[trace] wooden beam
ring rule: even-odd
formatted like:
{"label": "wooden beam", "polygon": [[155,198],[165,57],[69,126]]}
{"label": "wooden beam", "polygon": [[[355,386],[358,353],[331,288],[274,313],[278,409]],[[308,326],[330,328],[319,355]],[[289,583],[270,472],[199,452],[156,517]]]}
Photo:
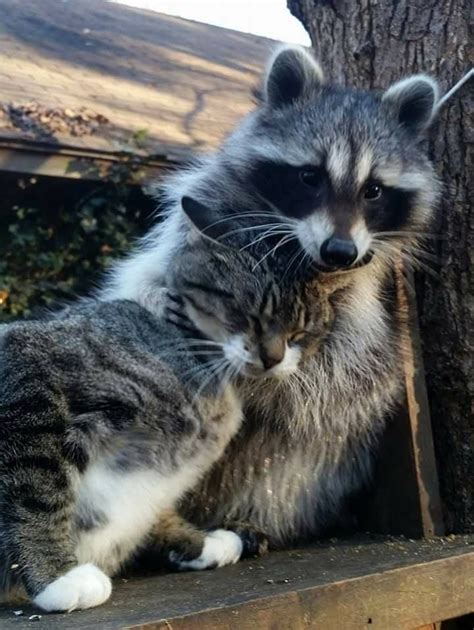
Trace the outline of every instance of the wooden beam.
{"label": "wooden beam", "polygon": [[156,158],[131,154],[94,151],[61,146],[47,146],[22,144],[17,142],[8,142],[2,141],[0,145],[0,171],[15,172],[32,175],[37,175],[96,181],[113,180],[119,170],[128,170],[130,183],[139,184],[149,180],[155,179],[163,174],[164,170],[176,167],[176,162],[162,158]]}
{"label": "wooden beam", "polygon": [[297,592],[290,592],[277,597],[268,598],[235,606],[221,608],[135,626],[129,626],[129,630],[227,630],[234,628],[241,630],[265,630],[275,628],[300,630],[352,630],[356,629],[379,630],[411,630],[418,627],[431,630],[436,627],[431,621],[459,616],[473,609],[472,595],[474,587],[474,553],[461,558],[454,558],[407,567]]}
{"label": "wooden beam", "polygon": [[[234,566],[212,571],[178,574],[165,574],[116,580],[111,600],[99,608],[68,614],[42,616],[42,625],[49,630],[117,630],[125,628],[137,630],[341,630],[409,630],[474,611],[474,537],[413,541],[392,538],[360,537],[354,540],[341,540],[285,552],[273,552],[262,558],[244,561]],[[32,606],[0,607],[0,629],[5,630],[31,630],[29,616],[37,612]],[[13,611],[20,609],[25,614],[16,618]]]}
{"label": "wooden beam", "polygon": [[398,270],[396,279],[398,303],[402,313],[406,313],[407,317],[401,319],[402,332],[404,340],[403,356],[407,409],[407,417],[409,422],[414,469],[418,494],[418,503],[422,532],[425,537],[444,534],[441,504],[428,397],[427,393],[418,320],[418,313],[414,285],[414,277],[412,271],[406,267]]}
{"label": "wooden beam", "polygon": [[414,537],[430,537],[443,534],[444,530],[428,400],[425,382],[423,362],[412,274],[400,265],[395,275],[395,287],[402,341],[399,357],[403,367],[405,386],[405,394],[403,404],[389,421],[378,452],[373,488],[364,501],[359,515],[363,528],[376,532]]}

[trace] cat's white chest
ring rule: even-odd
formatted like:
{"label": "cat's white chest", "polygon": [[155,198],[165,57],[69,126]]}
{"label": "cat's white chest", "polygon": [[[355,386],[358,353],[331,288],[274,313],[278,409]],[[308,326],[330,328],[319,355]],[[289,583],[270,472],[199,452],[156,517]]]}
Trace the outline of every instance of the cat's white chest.
{"label": "cat's white chest", "polygon": [[80,563],[91,562],[99,566],[109,574],[113,574],[148,533],[162,510],[172,505],[175,499],[173,489],[157,471],[149,470],[122,471],[111,467],[104,461],[92,465],[87,471],[79,484],[76,507],[77,520],[80,526],[76,554]]}

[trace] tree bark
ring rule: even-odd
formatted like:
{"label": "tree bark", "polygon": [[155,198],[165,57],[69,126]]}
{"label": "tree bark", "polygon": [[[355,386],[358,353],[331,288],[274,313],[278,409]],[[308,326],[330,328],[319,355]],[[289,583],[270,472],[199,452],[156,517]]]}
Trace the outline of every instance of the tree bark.
{"label": "tree bark", "polygon": [[[434,230],[442,237],[432,246],[437,260],[435,265],[436,275],[426,274],[416,278],[423,351],[446,529],[450,532],[465,533],[474,531],[474,248],[473,176],[473,123],[474,101],[471,81],[445,105],[432,134],[431,152],[444,186],[443,202]],[[304,24],[310,35],[316,55],[321,61],[328,77],[340,83],[362,88],[385,88],[392,82],[407,74],[425,72],[438,78],[444,92],[463,76],[473,64],[472,25],[469,21],[470,0],[288,0],[288,8]]]}

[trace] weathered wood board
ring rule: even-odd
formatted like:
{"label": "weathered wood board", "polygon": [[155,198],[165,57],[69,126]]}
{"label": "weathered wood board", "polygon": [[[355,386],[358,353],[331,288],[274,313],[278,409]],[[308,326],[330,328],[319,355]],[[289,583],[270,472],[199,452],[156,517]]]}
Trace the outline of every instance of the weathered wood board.
{"label": "weathered wood board", "polygon": [[[341,540],[286,552],[273,552],[262,558],[242,562],[235,566],[201,573],[168,574],[117,580],[111,601],[99,608],[70,614],[42,615],[37,628],[89,629],[113,630],[121,628],[177,630],[195,628],[202,630],[298,629],[307,628],[334,630],[366,628],[370,630],[411,629],[474,611],[474,537],[420,541],[393,538],[368,537],[351,540]],[[5,630],[32,628],[29,616],[38,612],[30,606],[0,608],[0,629]],[[23,616],[15,617],[13,610],[23,609]]]}

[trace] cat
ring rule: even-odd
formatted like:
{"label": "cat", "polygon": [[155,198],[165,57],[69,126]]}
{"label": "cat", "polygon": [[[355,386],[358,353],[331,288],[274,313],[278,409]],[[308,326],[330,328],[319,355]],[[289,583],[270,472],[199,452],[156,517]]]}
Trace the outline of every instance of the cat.
{"label": "cat", "polygon": [[87,299],[44,321],[17,322],[3,329],[0,339],[0,550],[4,581],[19,579],[34,603],[46,611],[67,611],[102,604],[111,594],[110,576],[159,537],[178,568],[199,569],[236,562],[244,549],[240,536],[230,531],[197,532],[174,512],[179,501],[217,461],[240,428],[243,415],[239,389],[245,384],[256,391],[267,379],[281,382],[298,373],[307,357],[313,356],[332,324],[332,309],[327,295],[306,284],[279,285],[265,265],[249,254],[203,238],[195,240],[169,273],[173,290],[161,289],[160,308],[153,313],[129,300],[103,302]]}

